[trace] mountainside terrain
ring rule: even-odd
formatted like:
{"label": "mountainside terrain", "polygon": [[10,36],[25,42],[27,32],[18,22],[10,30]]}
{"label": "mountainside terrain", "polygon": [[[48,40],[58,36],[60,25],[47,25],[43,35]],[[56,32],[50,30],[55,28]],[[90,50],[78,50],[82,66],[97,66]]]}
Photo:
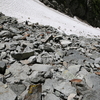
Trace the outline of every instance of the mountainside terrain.
{"label": "mountainside terrain", "polygon": [[26,21],[23,23],[18,23],[18,21],[14,18],[7,16],[3,15],[5,14],[0,13],[0,100],[100,100],[100,39],[94,38],[87,38],[83,36],[78,36],[74,34],[68,35],[58,31],[58,30],[51,26],[47,25],[39,25],[38,23],[34,23],[30,24]]}
{"label": "mountainside terrain", "polygon": [[58,31],[62,31],[67,34],[75,34],[79,36],[92,37],[96,37],[100,38],[100,29],[98,28],[93,28],[92,26],[88,25],[87,24],[83,22],[78,20],[76,17],[72,18],[53,9],[44,5],[43,3],[39,2],[39,0],[27,0],[29,1],[25,0],[0,0],[0,12],[4,13],[5,15],[17,18],[19,22],[21,22],[26,21],[26,20],[31,22],[34,23],[38,22],[40,24],[45,25],[49,25],[58,29],[60,30]]}
{"label": "mountainside terrain", "polygon": [[0,15],[0,100],[100,100],[100,28],[95,28],[77,19],[77,17],[73,18],[59,12],[58,11],[46,6],[38,0],[0,0]]}
{"label": "mountainside terrain", "polygon": [[60,11],[68,15],[74,17],[72,16],[77,16],[82,19],[85,20],[93,26],[96,27],[100,27],[100,0],[39,0],[48,6],[58,10],[59,11]]}

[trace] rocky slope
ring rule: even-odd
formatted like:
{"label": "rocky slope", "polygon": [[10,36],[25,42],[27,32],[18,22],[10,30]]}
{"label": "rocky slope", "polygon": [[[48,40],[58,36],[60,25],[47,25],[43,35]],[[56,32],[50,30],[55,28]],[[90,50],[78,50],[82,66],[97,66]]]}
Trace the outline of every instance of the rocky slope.
{"label": "rocky slope", "polygon": [[34,23],[28,26],[28,22],[18,23],[16,19],[14,18],[8,17],[0,13],[0,100],[41,100],[41,96],[43,100],[99,100],[100,96],[100,75],[100,39],[90,38],[86,38],[81,36],[79,37],[76,35],[67,35],[58,31],[58,30],[50,26],[39,25],[38,23]]}
{"label": "rocky slope", "polygon": [[39,0],[48,6],[53,8],[64,13],[73,17],[73,16],[77,16],[82,19],[85,20],[90,24],[95,27],[100,27],[100,5],[99,7],[100,3],[100,0]]}

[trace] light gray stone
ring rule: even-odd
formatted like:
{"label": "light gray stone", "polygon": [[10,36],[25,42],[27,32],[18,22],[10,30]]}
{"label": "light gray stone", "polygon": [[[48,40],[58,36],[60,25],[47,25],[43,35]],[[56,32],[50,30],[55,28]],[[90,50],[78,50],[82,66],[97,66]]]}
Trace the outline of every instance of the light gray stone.
{"label": "light gray stone", "polygon": [[88,75],[84,77],[88,86],[94,90],[100,90],[100,77],[99,76],[94,74],[95,73],[90,73],[92,74],[88,74]]}
{"label": "light gray stone", "polygon": [[64,47],[68,46],[72,44],[72,42],[67,40],[60,40],[61,45]]}
{"label": "light gray stone", "polygon": [[1,81],[0,83],[0,100],[16,100],[17,96],[10,88],[5,88],[3,83]]}
{"label": "light gray stone", "polygon": [[32,63],[36,62],[36,56],[33,56],[29,57],[28,61],[30,62],[28,63]]}
{"label": "light gray stone", "polygon": [[0,50],[4,49],[6,46],[5,44],[1,43],[0,44]]}
{"label": "light gray stone", "polygon": [[8,69],[15,78],[16,79],[20,80],[24,80],[28,78],[27,73],[28,71],[29,73],[30,68],[26,65],[27,66],[23,66],[19,63],[16,62],[12,64],[9,69]]}
{"label": "light gray stone", "polygon": [[33,70],[40,71],[47,71],[51,68],[53,67],[51,65],[41,64],[35,64],[32,66],[29,67]]}
{"label": "light gray stone", "polygon": [[81,65],[72,65],[68,67],[68,71],[69,71],[73,74],[75,75],[79,72]]}
{"label": "light gray stone", "polygon": [[99,64],[100,66],[100,57],[95,59],[95,64]]}
{"label": "light gray stone", "polygon": [[44,99],[45,100],[59,100],[61,99],[53,94],[47,94]]}
{"label": "light gray stone", "polygon": [[7,55],[7,53],[6,52],[2,52],[0,57],[2,58],[0,59],[4,59]]}
{"label": "light gray stone", "polygon": [[72,93],[75,93],[76,95],[76,89],[73,87],[72,87],[70,83],[66,81],[67,82],[63,82],[59,83],[55,86],[53,86],[55,90],[56,90],[62,93],[66,96],[68,96]]}
{"label": "light gray stone", "polygon": [[53,92],[53,88],[54,90],[53,85],[56,84],[57,84],[57,80],[53,79],[46,79],[45,83],[42,85],[42,91],[45,92]]}

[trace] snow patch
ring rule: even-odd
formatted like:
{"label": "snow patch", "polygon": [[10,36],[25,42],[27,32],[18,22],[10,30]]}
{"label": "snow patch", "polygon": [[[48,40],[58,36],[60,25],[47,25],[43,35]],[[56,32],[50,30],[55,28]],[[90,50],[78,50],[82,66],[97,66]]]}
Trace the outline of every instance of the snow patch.
{"label": "snow patch", "polygon": [[0,12],[4,13],[5,15],[17,18],[19,22],[21,22],[26,21],[26,20],[31,22],[34,23],[38,22],[40,24],[53,26],[54,27],[61,31],[65,32],[67,34],[75,34],[79,36],[91,37],[95,37],[100,38],[100,28],[95,28],[83,22],[79,21],[76,17],[72,18],[57,11],[53,9],[48,7],[43,4],[38,0],[0,0]]}

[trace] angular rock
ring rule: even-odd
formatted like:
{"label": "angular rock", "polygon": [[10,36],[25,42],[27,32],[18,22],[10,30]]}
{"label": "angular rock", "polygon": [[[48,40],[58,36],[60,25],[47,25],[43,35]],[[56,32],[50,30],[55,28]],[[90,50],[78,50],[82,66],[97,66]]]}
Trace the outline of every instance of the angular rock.
{"label": "angular rock", "polygon": [[3,59],[7,56],[7,53],[6,52],[2,52],[0,58]]}
{"label": "angular rock", "polygon": [[61,99],[53,94],[47,94],[44,98],[43,100],[59,100]]}
{"label": "angular rock", "polygon": [[24,84],[14,83],[9,85],[11,86],[10,87],[14,93],[18,96],[18,95],[22,95],[20,94],[25,91],[26,87]]}
{"label": "angular rock", "polygon": [[67,40],[60,40],[61,45],[64,47],[68,46],[72,44],[73,43]]}
{"label": "angular rock", "polygon": [[54,89],[62,93],[66,96],[68,96],[72,93],[75,93],[76,95],[76,89],[73,87],[72,87],[70,83],[66,81],[67,82],[58,83],[58,85],[54,86]]}
{"label": "angular rock", "polygon": [[95,64],[99,64],[100,66],[100,57],[95,59]]}
{"label": "angular rock", "polygon": [[69,71],[73,74],[75,75],[80,71],[81,65],[72,65],[68,67],[68,71]]}
{"label": "angular rock", "polygon": [[0,83],[0,100],[8,100],[6,99],[11,100],[16,100],[17,99],[17,95],[9,88],[5,88],[3,83],[1,81]]}
{"label": "angular rock", "polygon": [[19,63],[16,62],[14,63],[10,66],[8,70],[10,71],[8,72],[12,72],[10,73],[14,76],[15,80],[16,80],[16,79],[20,81],[20,80],[24,80],[28,78],[28,75],[27,74],[29,73],[30,69],[27,65],[25,66],[23,66]]}
{"label": "angular rock", "polygon": [[100,98],[100,91],[91,91],[87,93],[83,95],[83,96],[82,100],[99,100]]}
{"label": "angular rock", "polygon": [[1,43],[0,44],[0,50],[4,49],[6,46],[5,44]]}

